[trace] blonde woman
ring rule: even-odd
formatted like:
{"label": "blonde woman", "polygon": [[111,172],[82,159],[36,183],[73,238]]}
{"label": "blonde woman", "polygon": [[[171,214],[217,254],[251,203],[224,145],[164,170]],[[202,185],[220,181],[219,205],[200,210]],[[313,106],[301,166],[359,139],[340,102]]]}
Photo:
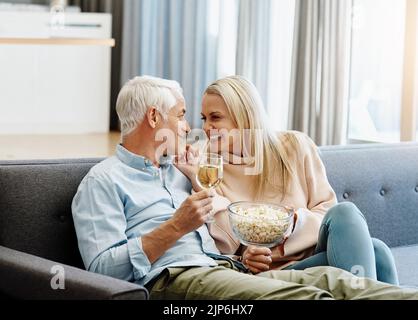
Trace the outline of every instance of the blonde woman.
{"label": "blonde woman", "polygon": [[[398,285],[397,271],[389,248],[381,241],[370,236],[365,218],[355,205],[347,202],[338,204],[335,194],[327,179],[325,168],[319,156],[317,148],[313,141],[303,133],[292,131],[277,133],[269,129],[262,101],[255,86],[244,77],[232,76],[217,81],[209,86],[205,92],[202,102],[202,112],[203,128],[210,140],[210,148],[223,155],[225,160],[223,182],[217,189],[217,201],[219,209],[213,224],[208,224],[210,232],[222,254],[235,254],[240,256],[244,264],[255,274],[272,269],[303,269],[316,266],[334,266],[366,277],[393,284]],[[252,246],[242,248],[232,232],[225,209],[228,204],[236,201],[261,201],[294,207],[297,212],[293,231],[285,243],[271,249]],[[180,169],[193,181],[196,176],[191,169]],[[237,144],[237,139],[231,138],[233,132],[241,132],[241,140]],[[251,139],[242,139],[249,131]],[[194,189],[200,189],[194,182]]]}

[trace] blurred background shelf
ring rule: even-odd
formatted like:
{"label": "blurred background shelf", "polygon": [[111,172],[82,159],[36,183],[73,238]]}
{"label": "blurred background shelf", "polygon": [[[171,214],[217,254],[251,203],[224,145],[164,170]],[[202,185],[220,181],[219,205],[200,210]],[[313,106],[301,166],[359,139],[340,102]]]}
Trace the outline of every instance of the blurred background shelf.
{"label": "blurred background shelf", "polygon": [[0,134],[75,134],[108,133],[110,119],[111,51],[115,44],[112,34],[111,15],[98,13],[66,13],[64,22],[58,27],[54,24],[53,17],[49,12],[0,12]]}
{"label": "blurred background shelf", "polygon": [[0,45],[87,45],[104,46],[115,47],[115,39],[97,39],[75,38],[0,38]]}

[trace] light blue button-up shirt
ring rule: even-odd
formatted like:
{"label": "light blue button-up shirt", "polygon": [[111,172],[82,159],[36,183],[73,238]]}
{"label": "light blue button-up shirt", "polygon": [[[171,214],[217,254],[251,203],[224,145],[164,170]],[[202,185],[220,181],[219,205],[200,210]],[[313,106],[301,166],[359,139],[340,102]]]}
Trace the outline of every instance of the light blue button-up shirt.
{"label": "light blue button-up shirt", "polygon": [[141,236],[148,234],[171,217],[186,198],[191,194],[191,183],[176,167],[169,163],[159,168],[155,167],[149,160],[130,152],[119,144],[115,155],[94,166],[82,181],[72,203],[72,210],[79,248],[83,261],[87,270],[103,274],[144,285],[168,267],[183,266],[217,266],[216,262],[205,254],[220,254],[205,224],[196,230],[185,235],[180,239],[156,261],[152,265],[142,249]]}

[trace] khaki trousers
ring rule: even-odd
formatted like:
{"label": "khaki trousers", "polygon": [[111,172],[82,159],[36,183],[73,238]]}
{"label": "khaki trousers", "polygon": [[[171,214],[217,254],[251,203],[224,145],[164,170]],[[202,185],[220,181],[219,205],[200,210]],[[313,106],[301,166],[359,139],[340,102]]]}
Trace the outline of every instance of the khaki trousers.
{"label": "khaki trousers", "polygon": [[332,267],[315,267],[302,270],[273,270],[254,275],[238,271],[232,264],[226,261],[218,261],[218,267],[203,267],[169,268],[164,271],[150,289],[150,299],[195,300],[252,300],[256,299],[271,300],[298,299],[334,299],[355,300],[359,299],[388,300],[411,299],[418,300],[418,289],[408,288],[403,288],[366,278],[360,278],[346,271]]}

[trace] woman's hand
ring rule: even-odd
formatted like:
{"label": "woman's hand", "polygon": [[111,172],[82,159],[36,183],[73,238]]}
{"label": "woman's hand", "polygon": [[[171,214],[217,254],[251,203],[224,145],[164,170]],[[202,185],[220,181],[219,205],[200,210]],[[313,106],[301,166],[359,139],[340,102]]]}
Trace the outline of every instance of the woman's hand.
{"label": "woman's hand", "polygon": [[293,232],[296,226],[298,215],[297,217],[297,212],[294,212],[294,216],[292,224],[292,229],[289,235],[285,236],[283,242],[276,247],[274,249],[275,254],[278,253],[280,257],[284,257],[285,255],[284,247],[286,242],[290,236]]}
{"label": "woman's hand", "polygon": [[[269,248],[263,247],[252,246],[248,246],[245,250],[242,255],[242,260],[243,264],[249,268],[252,273],[256,274],[261,272],[268,271],[272,262],[272,252]],[[285,244],[288,239],[289,236],[286,236],[281,244],[274,248],[275,253],[279,253],[280,258],[285,256],[284,248]],[[294,230],[297,222],[297,214],[295,211],[291,234]]]}
{"label": "woman's hand", "polygon": [[271,255],[272,253],[270,249],[266,247],[248,246],[242,255],[242,262],[251,272],[255,274],[266,271],[270,270],[270,265],[272,261]]}
{"label": "woman's hand", "polygon": [[196,190],[195,185],[196,175],[198,171],[198,166],[199,152],[196,148],[195,150],[191,145],[187,145],[185,151],[181,154],[175,157],[174,164],[192,183],[195,191],[200,191],[200,189]]}

